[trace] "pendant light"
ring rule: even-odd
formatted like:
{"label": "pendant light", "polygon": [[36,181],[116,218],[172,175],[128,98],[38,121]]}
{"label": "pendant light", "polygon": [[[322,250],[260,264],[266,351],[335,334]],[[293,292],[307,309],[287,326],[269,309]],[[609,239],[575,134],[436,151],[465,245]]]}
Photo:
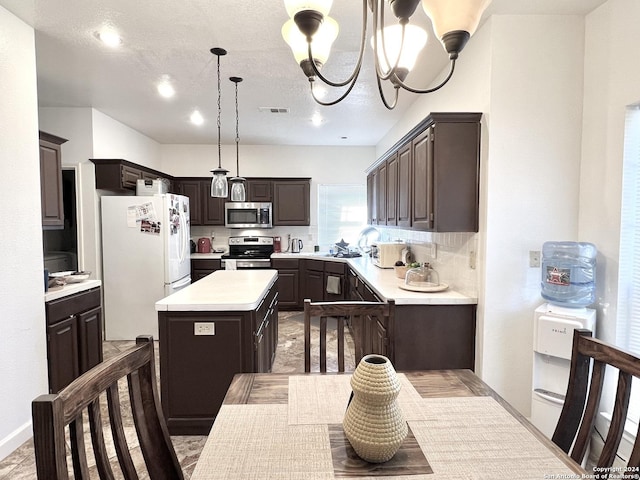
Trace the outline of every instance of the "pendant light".
{"label": "pendant light", "polygon": [[213,175],[211,186],[211,197],[227,198],[228,194],[228,185],[226,177],[228,170],[223,169],[221,166],[221,94],[220,71],[220,57],[226,55],[227,51],[221,48],[211,48],[211,53],[217,56],[217,77],[218,105],[217,128],[218,152],[218,159],[219,161],[218,168],[211,171]]}
{"label": "pendant light", "polygon": [[236,135],[235,139],[236,145],[236,162],[237,172],[236,176],[228,180],[232,183],[231,190],[231,201],[240,202],[246,202],[246,192],[245,183],[246,179],[239,176],[239,123],[238,100],[238,84],[244,80],[240,77],[230,77],[230,79],[235,85],[235,97],[236,119]]}

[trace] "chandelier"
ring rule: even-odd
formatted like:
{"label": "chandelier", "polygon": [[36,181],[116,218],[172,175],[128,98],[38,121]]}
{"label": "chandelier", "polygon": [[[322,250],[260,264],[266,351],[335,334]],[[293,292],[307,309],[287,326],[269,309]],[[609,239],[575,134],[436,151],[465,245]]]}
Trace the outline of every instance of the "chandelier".
{"label": "chandelier", "polygon": [[[346,98],[353,88],[360,73],[367,36],[368,14],[372,17],[373,34],[371,40],[373,50],[378,90],[383,104],[390,110],[396,106],[400,89],[419,94],[431,93],[443,87],[450,79],[454,72],[456,59],[477,28],[482,14],[491,0],[362,0],[362,23],[359,56],[352,72],[344,81],[331,81],[319,72],[328,59],[332,43],[337,37],[339,29],[337,21],[328,16],[333,0],[284,0],[290,19],[282,26],[282,35],[293,51],[294,57],[309,80],[312,97],[317,103],[327,106],[334,105]],[[414,66],[420,52],[426,44],[427,34],[423,29],[408,22],[421,1],[425,12],[431,20],[436,35],[449,55],[450,63],[449,72],[441,83],[432,88],[420,89],[406,84],[405,79]],[[324,102],[314,92],[315,78],[332,87],[344,87],[345,91],[335,100]],[[385,27],[385,5],[387,1],[398,23]],[[381,85],[388,80],[394,88],[393,98],[388,100]]]}
{"label": "chandelier", "polygon": [[218,109],[217,124],[218,158],[218,168],[211,171],[213,175],[211,186],[211,197],[226,198],[228,195],[228,183],[226,177],[228,170],[223,169],[221,166],[221,93],[220,70],[220,57],[226,55],[227,51],[224,49],[218,47],[210,49],[211,53],[217,56],[217,88],[218,96],[217,105]]}

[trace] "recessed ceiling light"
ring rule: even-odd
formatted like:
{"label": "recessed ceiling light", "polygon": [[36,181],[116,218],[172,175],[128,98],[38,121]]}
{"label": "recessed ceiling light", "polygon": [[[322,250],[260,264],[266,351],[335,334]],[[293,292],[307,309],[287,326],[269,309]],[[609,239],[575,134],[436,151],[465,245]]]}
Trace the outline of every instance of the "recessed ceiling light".
{"label": "recessed ceiling light", "polygon": [[324,120],[320,114],[318,113],[316,113],[312,116],[311,121],[314,126],[320,126],[324,121]]}
{"label": "recessed ceiling light", "polygon": [[318,85],[314,85],[314,87],[313,92],[315,97],[319,99],[323,99],[327,94],[327,89],[324,85],[316,84]]}
{"label": "recessed ceiling light", "polygon": [[201,125],[204,123],[204,119],[201,114],[198,110],[194,110],[190,117],[190,121],[195,125]]}
{"label": "recessed ceiling light", "polygon": [[157,86],[157,90],[160,95],[165,98],[172,98],[175,94],[175,90],[168,76],[165,75]]}
{"label": "recessed ceiling light", "polygon": [[119,47],[122,43],[122,39],[116,30],[112,27],[108,26],[102,28],[102,29],[94,35],[104,44],[109,47],[114,48]]}

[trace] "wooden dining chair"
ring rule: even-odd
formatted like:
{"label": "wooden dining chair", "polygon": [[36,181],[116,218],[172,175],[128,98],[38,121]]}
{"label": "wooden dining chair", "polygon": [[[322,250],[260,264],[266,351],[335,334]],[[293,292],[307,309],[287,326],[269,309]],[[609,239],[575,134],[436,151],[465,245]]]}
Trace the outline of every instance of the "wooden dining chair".
{"label": "wooden dining chair", "polygon": [[[606,366],[618,368],[617,387],[611,423],[602,451],[597,462],[598,472],[604,472],[612,466],[624,431],[631,391],[632,377],[640,378],[640,358],[597,339],[591,337],[591,331],[580,329],[574,330],[569,382],[565,400],[558,423],[551,440],[578,463],[582,462],[588,447],[590,438],[593,431],[602,392]],[[640,442],[635,442],[628,463],[634,473],[640,465]],[[595,478],[608,478],[607,474]]]}
{"label": "wooden dining chair", "polygon": [[[151,480],[171,480],[184,478],[166,426],[159,399],[156,378],[153,338],[149,336],[137,337],[135,346],[97,365],[76,379],[57,394],[41,395],[32,402],[32,412],[37,478],[41,480],[69,479],[66,436],[68,432],[73,477],[77,479],[90,479],[88,456],[94,456],[96,469],[100,479],[120,478],[119,472],[115,478],[113,466],[118,465],[125,480],[141,479],[145,474],[136,470],[125,435],[118,385],[118,380],[126,378],[133,419],[138,440],[148,475]],[[111,464],[107,454],[104,430],[109,423],[117,457]],[[90,455],[85,444],[85,414],[88,419],[90,435]],[[102,415],[101,402],[106,393],[108,415]]]}
{"label": "wooden dining chair", "polygon": [[[386,302],[346,301],[324,302],[313,302],[309,299],[304,299],[305,367],[305,372],[311,372],[311,351],[312,347],[311,330],[311,319],[319,316],[319,368],[320,372],[327,372],[327,318],[336,317],[337,354],[338,366],[338,372],[345,372],[345,324],[347,320],[357,330],[363,330],[364,322],[375,318],[387,329],[393,320],[395,303],[392,299]],[[373,346],[369,344],[363,344],[360,338],[353,338],[356,345],[356,366],[362,356],[372,353],[382,353],[370,351]]]}

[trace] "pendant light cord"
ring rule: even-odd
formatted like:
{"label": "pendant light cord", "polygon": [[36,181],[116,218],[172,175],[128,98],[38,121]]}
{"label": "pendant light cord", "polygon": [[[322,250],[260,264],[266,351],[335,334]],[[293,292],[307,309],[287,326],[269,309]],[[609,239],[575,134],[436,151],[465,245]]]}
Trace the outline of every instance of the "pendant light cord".
{"label": "pendant light cord", "polygon": [[237,173],[236,177],[239,177],[239,121],[238,98],[238,82],[234,82],[235,84],[235,97],[236,119],[236,136],[235,140],[236,144],[236,153]]}
{"label": "pendant light cord", "polygon": [[221,169],[221,90],[220,67],[220,55],[218,55],[217,60],[217,81],[218,97],[217,106],[218,108],[217,125],[218,145],[219,169]]}

